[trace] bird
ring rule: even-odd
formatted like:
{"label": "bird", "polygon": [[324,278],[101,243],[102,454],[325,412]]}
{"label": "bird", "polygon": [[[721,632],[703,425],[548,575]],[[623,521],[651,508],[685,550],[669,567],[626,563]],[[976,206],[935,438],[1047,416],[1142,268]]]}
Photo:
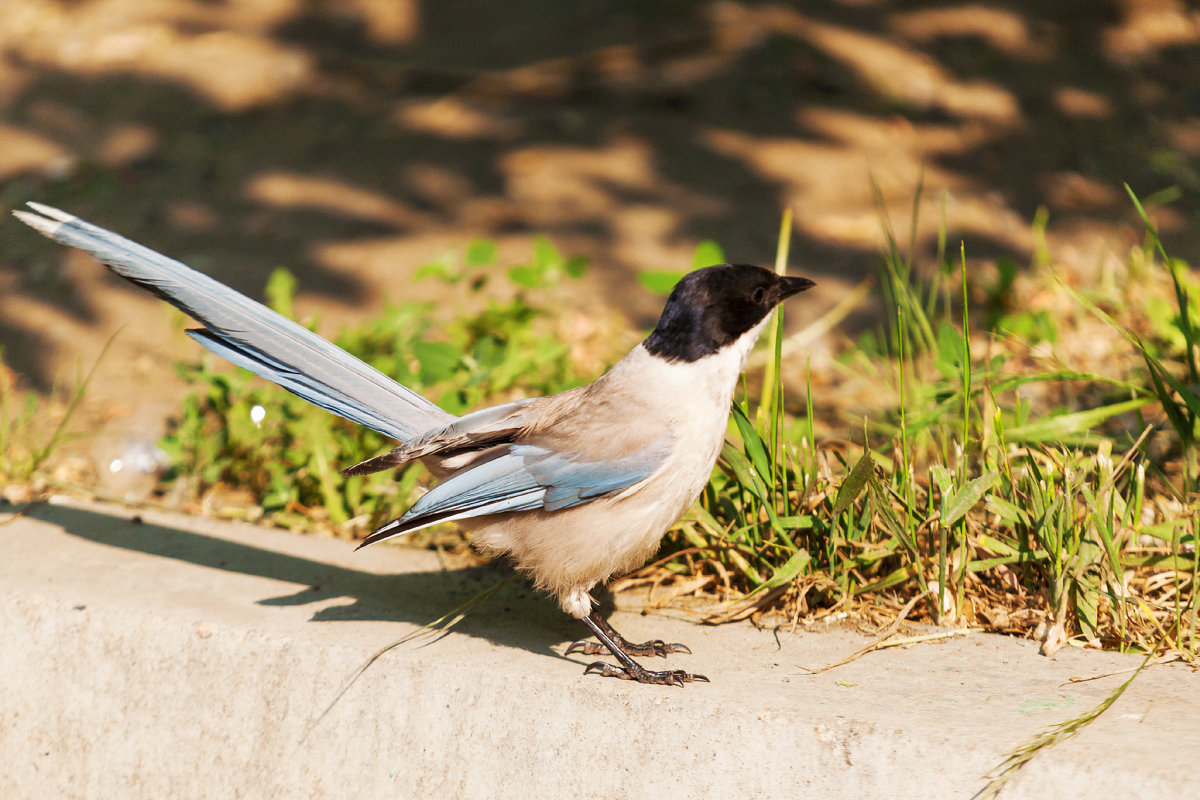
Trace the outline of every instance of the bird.
{"label": "bird", "polygon": [[613,577],[641,567],[659,546],[662,537],[698,497],[709,479],[725,439],[733,395],[747,358],[777,304],[816,285],[810,280],[747,264],[720,264],[685,273],[672,290],[655,327],[642,342],[592,383],[556,394],[517,400],[456,417],[299,324],[174,259],[58,209],[34,202],[13,214],[53,241],[86,251],[116,274],[159,296],[202,324],[186,334],[210,351],[339,416],[372,429],[398,442],[395,448],[341,470],[346,475],[370,474],[420,461],[438,481],[403,514],[364,537],[359,548],[442,522],[457,522],[468,531],[471,544],[486,555],[507,555],[516,569],[557,600],[563,611],[585,625],[597,641],[575,641],[565,652],[612,656],[618,662],[594,661],[583,672],[650,684],[680,686],[709,678],[681,670],[650,670],[634,659],[692,652],[686,645],[655,640],[631,644],[597,610],[590,591]]}

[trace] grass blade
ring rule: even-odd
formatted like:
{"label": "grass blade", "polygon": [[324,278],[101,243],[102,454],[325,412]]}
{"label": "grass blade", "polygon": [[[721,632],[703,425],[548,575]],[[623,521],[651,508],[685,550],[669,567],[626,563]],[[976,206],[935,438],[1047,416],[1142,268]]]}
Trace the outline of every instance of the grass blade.
{"label": "grass blade", "polygon": [[1153,657],[1151,652],[1133,674],[1097,706],[1087,712],[1048,728],[1033,739],[1017,748],[999,765],[986,786],[974,796],[971,800],[993,800],[1027,763],[1044,750],[1072,737],[1100,716],[1115,702],[1150,663]]}
{"label": "grass blade", "polygon": [[944,507],[942,521],[942,525],[948,527],[953,525],[966,515],[968,511],[975,506],[996,483],[999,479],[999,472],[990,472],[968,482],[953,493]]}
{"label": "grass blade", "polygon": [[1150,397],[1141,397],[1092,409],[1044,418],[1007,429],[1008,438],[1013,441],[1036,442],[1059,442],[1088,431],[1112,417],[1138,410],[1155,400]]}
{"label": "grass blade", "polygon": [[844,480],[839,488],[830,517],[836,518],[843,512],[861,495],[874,471],[874,463],[869,450],[859,459]]}

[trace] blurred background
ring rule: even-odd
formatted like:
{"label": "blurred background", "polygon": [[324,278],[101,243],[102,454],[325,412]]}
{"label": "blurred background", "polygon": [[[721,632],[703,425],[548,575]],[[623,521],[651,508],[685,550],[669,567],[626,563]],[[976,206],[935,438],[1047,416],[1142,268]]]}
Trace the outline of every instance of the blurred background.
{"label": "blurred background", "polygon": [[[30,200],[56,205],[172,255],[257,298],[280,265],[299,278],[298,315],[319,314],[322,333],[378,313],[390,299],[463,300],[443,283],[411,281],[419,266],[483,237],[511,260],[526,257],[537,234],[592,264],[586,277],[559,298],[578,335],[651,326],[662,302],[635,279],[645,270],[687,270],[698,242],[715,239],[730,260],[771,264],[782,209],[796,213],[791,267],[821,284],[788,312],[792,328],[818,318],[877,268],[887,219],[905,243],[912,229],[916,265],[931,264],[941,230],[952,252],[963,239],[972,269],[986,270],[1000,261],[1024,266],[1053,251],[1053,268],[1071,281],[1115,269],[1144,237],[1122,182],[1143,197],[1173,256],[1199,261],[1200,13],[1178,0],[1120,0],[965,3],[858,0],[792,3],[575,0],[570,3],[388,0],[0,0],[0,204],[6,212]],[[120,330],[87,391],[87,428],[151,443],[186,389],[171,365],[196,353],[163,303],[112,278],[84,255],[48,243],[5,214],[0,223],[0,343],[6,388],[43,393],[94,361],[113,332]],[[868,301],[845,324],[869,327],[873,307]]]}

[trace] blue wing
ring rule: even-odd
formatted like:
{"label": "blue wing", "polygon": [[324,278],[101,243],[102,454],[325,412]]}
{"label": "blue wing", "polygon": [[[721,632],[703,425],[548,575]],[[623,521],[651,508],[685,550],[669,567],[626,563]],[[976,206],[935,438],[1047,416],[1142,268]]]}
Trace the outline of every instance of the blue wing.
{"label": "blue wing", "polygon": [[443,481],[416,502],[403,516],[380,528],[364,539],[360,547],[441,522],[509,512],[538,510],[553,511],[565,509],[622,491],[650,477],[665,463],[671,451],[672,437],[665,435],[649,446],[626,457],[598,462],[582,460],[569,454],[530,444],[505,445],[497,456],[462,470]]}

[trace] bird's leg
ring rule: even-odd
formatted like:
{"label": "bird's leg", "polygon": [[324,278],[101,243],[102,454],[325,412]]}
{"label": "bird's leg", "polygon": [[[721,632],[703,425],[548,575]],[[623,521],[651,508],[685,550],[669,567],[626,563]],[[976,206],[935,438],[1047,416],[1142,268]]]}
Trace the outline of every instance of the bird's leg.
{"label": "bird's leg", "polygon": [[[681,643],[666,643],[661,640],[652,640],[637,644],[628,641],[607,623],[605,619],[596,612],[592,612],[589,616],[593,623],[600,628],[609,639],[628,655],[632,656],[647,657],[653,656],[664,657],[673,653],[691,654],[691,649]],[[579,653],[586,655],[602,655],[610,652],[609,647],[590,641],[582,640],[573,643],[566,649],[566,654]],[[595,632],[593,625],[584,620],[585,624]]]}
{"label": "bird's leg", "polygon": [[603,676],[632,680],[642,683],[681,686],[685,683],[697,681],[710,682],[705,675],[691,674],[681,670],[649,671],[636,662],[617,641],[625,642],[596,611],[592,611],[589,615],[581,620],[618,661],[623,665],[619,667],[603,662],[594,662],[585,669],[585,674],[596,672]]}

